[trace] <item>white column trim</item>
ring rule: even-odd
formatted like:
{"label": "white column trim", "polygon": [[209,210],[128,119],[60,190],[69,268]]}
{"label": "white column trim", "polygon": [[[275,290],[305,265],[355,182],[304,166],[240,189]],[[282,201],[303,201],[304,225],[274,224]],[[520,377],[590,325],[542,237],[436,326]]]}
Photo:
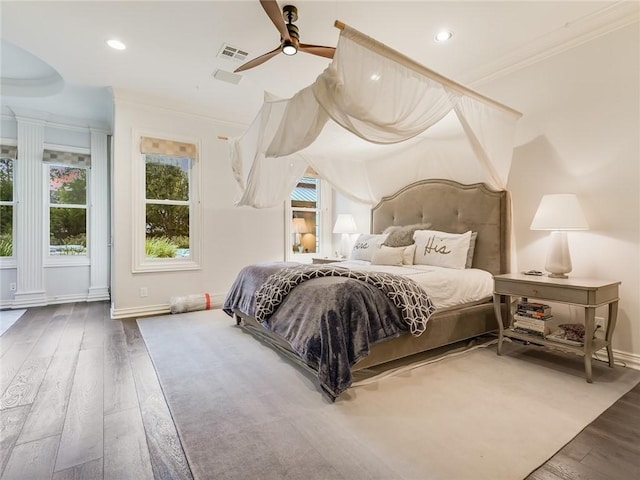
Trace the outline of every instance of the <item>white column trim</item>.
{"label": "white column trim", "polygon": [[44,272],[43,268],[44,252],[44,235],[42,231],[43,217],[44,193],[42,183],[42,158],[44,147],[45,125],[43,121],[17,117],[17,138],[18,158],[15,165],[16,201],[16,236],[17,290],[14,295],[13,307],[46,305],[47,300],[44,285]]}
{"label": "white column trim", "polygon": [[91,162],[90,177],[91,175],[89,228],[90,236],[89,251],[91,264],[88,300],[99,299],[109,299],[109,280],[108,276],[109,250],[109,222],[108,199],[108,183],[107,132],[91,129]]}

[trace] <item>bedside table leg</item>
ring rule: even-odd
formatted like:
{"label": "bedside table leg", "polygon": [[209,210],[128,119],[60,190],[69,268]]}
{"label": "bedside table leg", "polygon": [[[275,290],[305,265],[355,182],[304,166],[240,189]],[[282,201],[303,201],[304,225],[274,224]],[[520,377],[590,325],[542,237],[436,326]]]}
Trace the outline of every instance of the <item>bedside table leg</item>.
{"label": "bedside table leg", "polygon": [[498,323],[499,331],[498,341],[497,348],[497,354],[500,355],[502,354],[502,346],[504,338],[503,332],[504,328],[504,325],[502,317],[501,306],[500,299],[501,301],[501,295],[494,294],[493,298],[494,312]]}
{"label": "bedside table leg", "polygon": [[585,307],[585,326],[584,349],[584,359],[586,376],[586,380],[588,383],[592,383],[592,347],[594,331],[595,317],[595,308],[591,307]]}
{"label": "bedside table leg", "polygon": [[618,300],[614,300],[616,301],[610,303],[608,307],[608,319],[606,333],[605,338],[607,342],[606,350],[608,355],[609,365],[612,369],[614,366],[614,360],[612,348],[612,335],[616,325],[618,308]]}

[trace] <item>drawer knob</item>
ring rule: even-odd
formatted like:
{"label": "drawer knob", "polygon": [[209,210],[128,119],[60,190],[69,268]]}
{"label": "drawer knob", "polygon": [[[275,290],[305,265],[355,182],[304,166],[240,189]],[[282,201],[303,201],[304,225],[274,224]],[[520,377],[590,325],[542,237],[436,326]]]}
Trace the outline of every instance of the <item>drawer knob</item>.
{"label": "drawer knob", "polygon": [[535,296],[538,292],[538,290],[537,289],[533,289],[532,291]]}

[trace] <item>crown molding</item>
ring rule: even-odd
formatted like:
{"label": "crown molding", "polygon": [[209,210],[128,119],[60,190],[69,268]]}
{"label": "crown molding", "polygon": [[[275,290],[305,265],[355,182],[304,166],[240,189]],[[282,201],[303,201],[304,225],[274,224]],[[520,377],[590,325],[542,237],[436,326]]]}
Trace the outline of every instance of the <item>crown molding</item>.
{"label": "crown molding", "polygon": [[640,3],[636,1],[619,1],[582,17],[540,37],[533,41],[493,61],[463,75],[462,83],[474,87],[492,80],[505,76],[602,36],[640,21]]}
{"label": "crown molding", "polygon": [[232,121],[224,120],[209,114],[210,108],[196,105],[189,102],[173,99],[162,98],[152,95],[127,89],[111,87],[112,94],[117,111],[118,105],[127,104],[143,108],[149,111],[166,112],[187,117],[193,117],[215,122],[220,125],[230,127],[242,129],[246,129],[249,125]]}
{"label": "crown molding", "polygon": [[[8,109],[13,116],[13,120],[25,123],[41,125],[51,128],[56,128],[83,132],[98,131],[106,133],[110,133],[111,129],[108,125],[102,122],[90,120],[84,120],[76,118],[57,115],[46,112],[19,107],[13,107],[9,106]],[[2,119],[6,119],[11,118],[11,115],[2,112]]]}

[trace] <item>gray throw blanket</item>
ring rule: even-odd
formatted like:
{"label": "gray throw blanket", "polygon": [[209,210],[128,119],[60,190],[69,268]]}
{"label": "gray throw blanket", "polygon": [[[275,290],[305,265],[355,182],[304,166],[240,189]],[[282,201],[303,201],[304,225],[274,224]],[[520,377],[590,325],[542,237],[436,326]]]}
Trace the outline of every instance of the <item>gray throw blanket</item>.
{"label": "gray throw blanket", "polygon": [[[330,266],[304,266],[294,263],[265,263],[246,266],[239,272],[224,301],[223,310],[232,317],[237,310],[250,317],[257,318],[258,291],[262,289],[261,298],[265,305],[273,300],[271,314],[260,313],[263,327],[285,340],[304,363],[316,372],[323,390],[333,401],[352,384],[351,366],[369,355],[371,346],[395,338],[410,329],[401,307],[395,304],[402,299],[402,288],[386,287],[389,294],[371,283],[355,277],[366,278],[381,285],[398,280],[394,276],[380,273],[353,272],[349,275],[347,269]],[[428,308],[424,298],[415,300],[426,293],[421,290],[415,291],[406,284],[408,291],[414,292],[405,298],[408,312],[417,306],[415,319],[419,310],[426,315],[414,324],[423,326],[434,307]],[[292,275],[305,279],[300,283],[272,292],[277,298],[270,297],[263,285],[271,283],[270,279],[282,278],[282,275]],[[341,276],[316,276],[326,273],[327,269]]]}
{"label": "gray throw blanket", "polygon": [[310,279],[333,276],[352,278],[372,285],[380,290],[400,309],[402,317],[405,321],[412,335],[418,336],[425,331],[428,319],[435,310],[434,306],[425,291],[413,280],[396,275],[381,272],[361,271],[352,270],[337,266],[331,266],[299,265],[299,266],[284,268],[278,272],[269,276],[256,293],[256,320],[262,323],[274,312],[293,288]]}

